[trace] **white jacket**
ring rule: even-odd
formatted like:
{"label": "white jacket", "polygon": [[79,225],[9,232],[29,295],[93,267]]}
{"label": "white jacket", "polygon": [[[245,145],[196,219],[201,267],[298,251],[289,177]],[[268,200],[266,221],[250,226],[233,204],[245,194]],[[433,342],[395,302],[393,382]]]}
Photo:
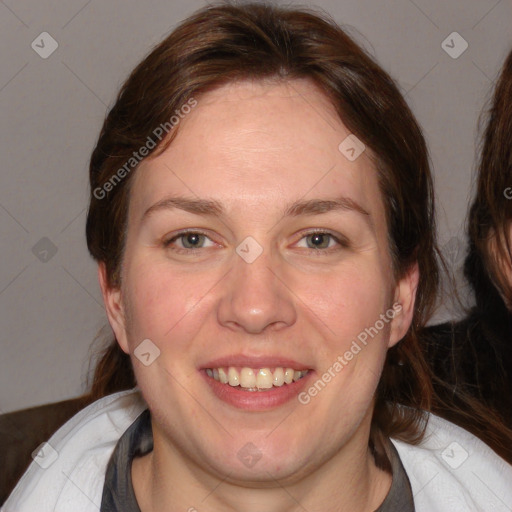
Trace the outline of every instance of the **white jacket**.
{"label": "white jacket", "polygon": [[[147,406],[138,391],[132,390],[108,396],[92,404],[77,414],[54,434],[37,459],[33,461],[0,511],[7,512],[99,512],[106,466],[119,438]],[[512,512],[512,466],[508,464],[476,437],[459,427],[431,414],[424,441],[418,447],[393,440],[411,484],[416,512]]]}

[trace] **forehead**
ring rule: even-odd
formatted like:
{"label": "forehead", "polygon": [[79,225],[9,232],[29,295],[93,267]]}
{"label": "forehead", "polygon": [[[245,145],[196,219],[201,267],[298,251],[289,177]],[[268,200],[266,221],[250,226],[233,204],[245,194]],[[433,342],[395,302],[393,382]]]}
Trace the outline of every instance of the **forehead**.
{"label": "forehead", "polygon": [[367,149],[353,161],[347,158],[343,143],[351,133],[340,119],[333,105],[315,85],[305,79],[285,82],[246,81],[228,84],[197,98],[198,104],[180,123],[178,134],[168,148],[156,158],[145,160],[136,172],[132,195],[136,208],[146,208],[167,194],[174,194],[216,199],[232,209],[254,206],[265,212],[300,199],[349,197],[379,217],[383,217],[383,205],[371,152]]}

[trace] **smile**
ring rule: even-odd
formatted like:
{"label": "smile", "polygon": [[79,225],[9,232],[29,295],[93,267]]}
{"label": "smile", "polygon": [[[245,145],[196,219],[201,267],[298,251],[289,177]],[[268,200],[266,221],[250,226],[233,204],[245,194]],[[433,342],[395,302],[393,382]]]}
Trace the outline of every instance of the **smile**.
{"label": "smile", "polygon": [[307,375],[310,370],[299,370],[291,368],[280,367],[270,368],[262,368],[256,369],[248,367],[240,367],[228,366],[230,367],[208,368],[205,371],[209,377],[222,384],[240,388],[245,391],[264,391],[287,384],[288,385],[301,379]]}

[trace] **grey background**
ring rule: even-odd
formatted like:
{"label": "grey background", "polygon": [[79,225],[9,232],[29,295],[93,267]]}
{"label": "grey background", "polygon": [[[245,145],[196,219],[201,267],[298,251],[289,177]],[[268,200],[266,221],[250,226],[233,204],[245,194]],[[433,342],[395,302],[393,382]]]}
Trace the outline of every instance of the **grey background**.
{"label": "grey background", "polygon": [[[205,3],[201,1],[69,0],[65,2],[46,0],[5,0],[0,2],[0,97],[1,125],[0,222],[2,261],[0,272],[0,413],[75,396],[84,391],[92,340],[106,323],[95,268],[87,252],[84,234],[88,160],[104,117],[125,77],[147,52],[182,19]],[[396,79],[424,129],[430,147],[437,189],[439,236],[451,264],[458,268],[463,258],[464,223],[474,175],[478,116],[488,97],[498,71],[512,43],[512,0],[359,0],[323,1],[317,3],[350,31]],[[441,43],[455,30],[470,44],[459,58],[451,58],[443,49]],[[58,49],[46,60],[39,56],[30,44],[46,31],[58,42]],[[437,319],[454,315],[453,309],[442,302]]]}

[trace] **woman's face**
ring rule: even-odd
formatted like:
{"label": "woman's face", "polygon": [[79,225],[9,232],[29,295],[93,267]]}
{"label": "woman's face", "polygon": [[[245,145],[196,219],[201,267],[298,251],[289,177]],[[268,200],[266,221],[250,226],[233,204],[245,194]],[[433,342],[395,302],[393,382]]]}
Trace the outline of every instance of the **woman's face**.
{"label": "woman's face", "polygon": [[163,154],[140,165],[132,184],[121,290],[106,288],[102,265],[100,275],[110,321],[122,349],[131,354],[137,380],[152,413],[155,447],[172,447],[173,454],[211,473],[225,475],[234,472],[240,480],[261,481],[276,478],[285,481],[303,476],[343,453],[366,455],[373,400],[387,350],[404,335],[410,323],[418,271],[414,270],[398,283],[393,280],[383,202],[369,151],[360,151],[325,97],[307,80],[284,83],[245,82],[230,84],[198,98],[198,105],[182,120],[177,137]]}

